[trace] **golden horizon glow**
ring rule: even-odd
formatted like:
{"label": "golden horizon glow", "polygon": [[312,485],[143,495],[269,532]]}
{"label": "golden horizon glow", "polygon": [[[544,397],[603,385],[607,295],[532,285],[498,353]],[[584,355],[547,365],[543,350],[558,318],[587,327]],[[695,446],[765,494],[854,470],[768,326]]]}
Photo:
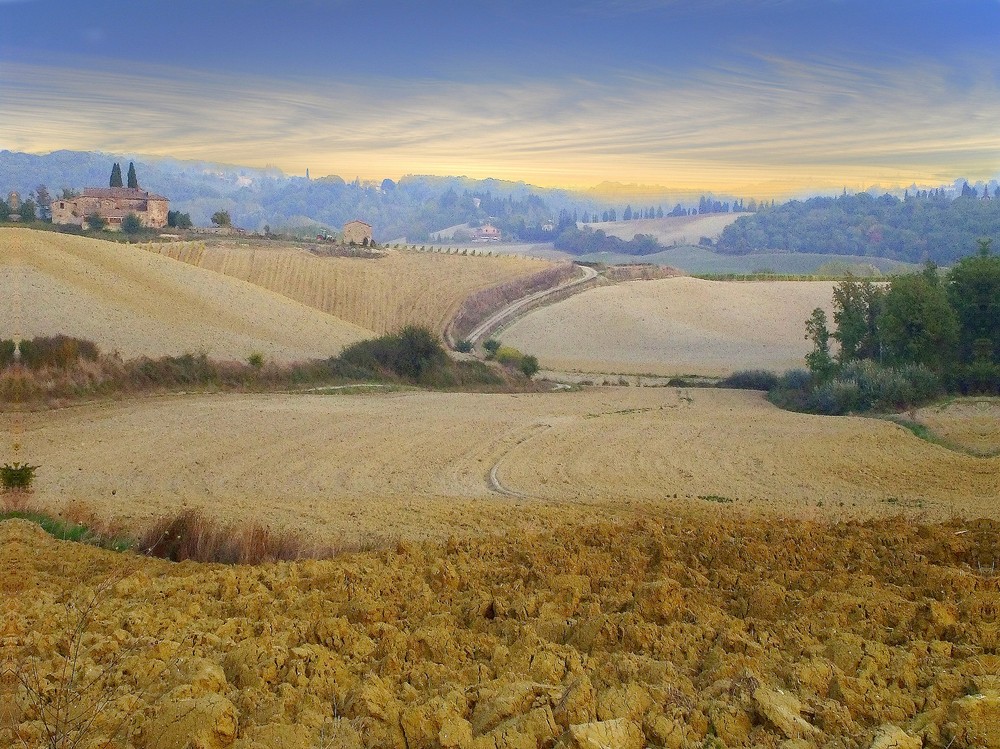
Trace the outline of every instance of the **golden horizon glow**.
{"label": "golden horizon glow", "polygon": [[130,66],[128,74],[109,64],[84,67],[17,63],[0,67],[0,130],[3,148],[34,153],[65,149],[128,153],[259,167],[276,166],[288,173],[373,180],[412,173],[523,181],[537,186],[593,190],[601,196],[674,193],[680,196],[709,191],[760,198],[782,198],[812,191],[941,185],[961,176],[975,181],[995,177],[1000,169],[1000,151],[995,124],[1000,121],[1000,101],[988,76],[955,91],[945,70],[904,65],[876,70],[834,62],[758,58],[757,72],[718,69],[678,82],[655,76],[620,76],[611,83],[580,80],[510,82],[488,86],[442,81],[317,81],[238,77],[165,67]]}

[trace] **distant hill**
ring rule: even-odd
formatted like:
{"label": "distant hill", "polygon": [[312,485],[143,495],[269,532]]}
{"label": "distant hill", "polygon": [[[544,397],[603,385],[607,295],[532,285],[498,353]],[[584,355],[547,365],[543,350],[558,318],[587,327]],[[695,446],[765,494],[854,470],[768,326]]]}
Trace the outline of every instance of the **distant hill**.
{"label": "distant hill", "polygon": [[1000,188],[987,185],[991,199],[982,199],[982,194],[966,186],[963,195],[954,198],[940,191],[925,192],[900,199],[888,194],[878,197],[863,193],[832,198],[814,198],[804,201],[793,201],[741,217],[722,231],[716,248],[720,253],[732,255],[753,255],[769,251],[820,253],[888,258],[915,264],[930,260],[944,266],[974,251],[980,238],[992,238],[994,247],[1000,247]]}
{"label": "distant hill", "polygon": [[596,230],[602,230],[609,235],[630,241],[637,233],[654,237],[660,244],[669,245],[696,244],[701,237],[707,237],[713,240],[717,239],[725,227],[737,220],[743,213],[721,213],[689,216],[667,216],[662,218],[642,219],[635,219],[628,221],[591,223],[586,225]]}

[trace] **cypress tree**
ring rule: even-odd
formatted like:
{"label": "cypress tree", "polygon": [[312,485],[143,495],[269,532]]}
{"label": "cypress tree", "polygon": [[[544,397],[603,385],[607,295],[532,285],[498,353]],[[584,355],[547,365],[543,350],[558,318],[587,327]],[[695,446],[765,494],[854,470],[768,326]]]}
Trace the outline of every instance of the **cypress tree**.
{"label": "cypress tree", "polygon": [[130,188],[139,188],[138,184],[137,179],[134,163],[130,161],[127,176],[127,186]]}
{"label": "cypress tree", "polygon": [[123,184],[120,166],[117,162],[114,163],[110,178],[109,186],[112,188],[124,186]]}

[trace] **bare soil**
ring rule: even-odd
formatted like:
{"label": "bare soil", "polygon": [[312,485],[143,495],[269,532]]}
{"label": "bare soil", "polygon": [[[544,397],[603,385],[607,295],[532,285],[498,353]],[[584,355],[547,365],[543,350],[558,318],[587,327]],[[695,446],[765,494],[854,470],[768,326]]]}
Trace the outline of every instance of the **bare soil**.
{"label": "bare soil", "polygon": [[636,281],[592,289],[529,314],[501,333],[502,342],[537,356],[545,369],[661,375],[688,374],[716,376],[743,369],[765,368],[779,371],[802,366],[811,344],[804,337],[804,322],[816,307],[824,308],[831,320],[833,283],[800,281],[724,282],[683,277],[650,281]]}

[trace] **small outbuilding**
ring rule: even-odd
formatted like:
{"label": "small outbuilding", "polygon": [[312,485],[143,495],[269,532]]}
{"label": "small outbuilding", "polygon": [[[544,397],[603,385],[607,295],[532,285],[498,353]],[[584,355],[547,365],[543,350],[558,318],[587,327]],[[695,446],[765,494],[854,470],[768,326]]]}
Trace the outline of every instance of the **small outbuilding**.
{"label": "small outbuilding", "polygon": [[353,220],[346,223],[343,228],[343,241],[345,244],[368,245],[372,242],[372,226],[360,220]]}

